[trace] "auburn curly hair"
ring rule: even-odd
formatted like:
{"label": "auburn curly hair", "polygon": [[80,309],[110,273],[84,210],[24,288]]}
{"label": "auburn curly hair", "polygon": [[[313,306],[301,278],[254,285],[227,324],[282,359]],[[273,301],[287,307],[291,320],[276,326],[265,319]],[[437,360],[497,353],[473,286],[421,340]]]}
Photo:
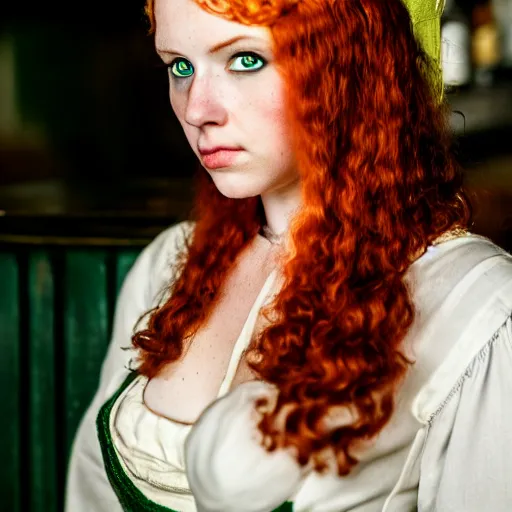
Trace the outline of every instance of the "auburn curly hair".
{"label": "auburn curly hair", "polygon": [[[452,228],[468,226],[470,211],[462,186],[462,174],[452,155],[446,104],[440,103],[426,72],[432,66],[413,35],[409,13],[400,0],[195,0],[202,8],[216,15],[242,23],[269,26],[273,37],[275,57],[287,85],[287,104],[302,187],[302,208],[290,224],[290,245],[283,261],[283,287],[264,313],[272,316],[272,322],[253,340],[248,360],[258,377],[277,386],[279,393],[275,409],[264,414],[259,426],[268,450],[294,446],[299,464],[312,463],[315,470],[323,470],[334,452],[339,475],[347,474],[358,461],[355,452],[383,428],[392,415],[397,388],[411,363],[400,349],[414,316],[413,305],[403,278],[412,261],[439,235]],[[185,346],[213,309],[220,287],[238,255],[256,235],[265,220],[260,198],[230,199],[221,195],[205,171],[199,174],[194,210],[195,228],[188,243],[169,300],[151,313],[147,327],[132,338],[141,355],[139,371],[151,378],[166,364],[179,359]],[[341,407],[352,411],[352,422],[326,429],[326,414]],[[275,429],[275,419],[285,411],[284,432]],[[152,0],[148,0],[146,11],[154,29]]]}

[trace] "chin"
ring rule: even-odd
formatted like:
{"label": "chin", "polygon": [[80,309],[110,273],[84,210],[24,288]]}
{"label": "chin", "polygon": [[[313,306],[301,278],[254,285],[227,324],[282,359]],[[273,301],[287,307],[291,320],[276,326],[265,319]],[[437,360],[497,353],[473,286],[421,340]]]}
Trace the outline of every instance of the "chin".
{"label": "chin", "polygon": [[249,183],[245,180],[234,180],[224,176],[221,177],[217,176],[213,173],[211,173],[214,184],[220,193],[224,196],[231,199],[241,199],[259,196],[265,192],[266,188],[259,185]]}

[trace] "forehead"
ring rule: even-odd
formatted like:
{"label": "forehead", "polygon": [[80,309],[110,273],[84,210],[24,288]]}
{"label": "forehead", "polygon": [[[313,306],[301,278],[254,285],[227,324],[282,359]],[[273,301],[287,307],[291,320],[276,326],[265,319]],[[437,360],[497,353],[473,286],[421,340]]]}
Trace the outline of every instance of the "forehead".
{"label": "forehead", "polygon": [[164,50],[168,48],[193,48],[199,50],[206,50],[219,43],[234,37],[241,36],[260,38],[267,42],[271,40],[270,30],[266,27],[250,26],[227,20],[209,13],[201,8],[192,0],[154,0],[154,12],[156,24],[155,39],[156,47]]}

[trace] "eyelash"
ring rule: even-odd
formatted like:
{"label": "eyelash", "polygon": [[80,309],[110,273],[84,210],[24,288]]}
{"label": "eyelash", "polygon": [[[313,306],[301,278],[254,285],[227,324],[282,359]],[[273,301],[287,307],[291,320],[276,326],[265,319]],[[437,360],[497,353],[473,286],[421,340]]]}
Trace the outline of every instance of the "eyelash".
{"label": "eyelash", "polygon": [[[258,68],[253,70],[249,69],[244,71],[236,70],[232,70],[232,72],[237,73],[254,73],[263,69],[267,65],[267,61],[260,55],[254,52],[248,51],[244,51],[242,52],[238,52],[230,57],[229,62],[230,62],[240,57],[253,57],[262,62],[262,65]],[[178,61],[184,61],[191,62],[186,59],[182,57],[174,58],[170,64],[164,64],[168,71],[169,76],[175,79],[180,80],[188,78],[193,75],[179,77],[172,73],[172,68]]]}

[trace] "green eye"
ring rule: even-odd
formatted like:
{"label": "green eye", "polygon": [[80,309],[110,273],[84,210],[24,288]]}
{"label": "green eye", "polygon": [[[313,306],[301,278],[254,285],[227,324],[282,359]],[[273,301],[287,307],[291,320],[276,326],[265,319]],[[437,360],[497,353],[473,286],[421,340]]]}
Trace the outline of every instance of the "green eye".
{"label": "green eye", "polygon": [[183,78],[188,77],[192,75],[194,70],[192,64],[188,61],[184,59],[177,59],[170,65],[170,71],[175,77],[179,78]]}
{"label": "green eye", "polygon": [[265,62],[262,58],[255,54],[251,53],[244,53],[238,55],[234,57],[233,62],[229,69],[233,71],[255,71],[262,68],[265,64]]}

